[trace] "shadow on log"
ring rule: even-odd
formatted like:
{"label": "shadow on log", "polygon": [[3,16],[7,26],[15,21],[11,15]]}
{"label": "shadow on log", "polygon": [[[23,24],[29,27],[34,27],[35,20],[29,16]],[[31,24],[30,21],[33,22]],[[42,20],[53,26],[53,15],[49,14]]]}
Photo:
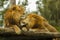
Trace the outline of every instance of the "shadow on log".
{"label": "shadow on log", "polygon": [[21,35],[20,33],[19,35],[14,32],[15,31],[9,28],[0,28],[0,39],[3,40],[26,40],[24,39],[29,40],[52,40],[54,38],[60,38],[60,33],[56,32],[43,32],[45,33],[41,32],[35,32],[27,31],[29,32],[25,31],[27,32],[21,31]]}

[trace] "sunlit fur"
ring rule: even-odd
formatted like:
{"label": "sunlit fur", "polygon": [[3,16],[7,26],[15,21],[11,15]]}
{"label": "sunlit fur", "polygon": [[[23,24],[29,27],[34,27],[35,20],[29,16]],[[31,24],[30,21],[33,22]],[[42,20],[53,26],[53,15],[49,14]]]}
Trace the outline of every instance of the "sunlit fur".
{"label": "sunlit fur", "polygon": [[28,14],[26,17],[21,23],[23,23],[27,24],[26,27],[27,29],[31,29],[31,31],[35,31],[44,32],[57,32],[57,31],[54,27],[50,25],[46,19],[42,16],[35,14]]}
{"label": "sunlit fur", "polygon": [[[14,27],[11,28],[14,28],[16,32],[19,31],[19,27],[18,27],[19,26],[19,23],[21,19],[21,16],[23,15],[25,10],[24,8],[22,5],[19,6],[19,5],[13,5],[13,6],[11,6],[11,8],[8,9],[4,15],[4,23],[5,25],[4,26],[10,28],[11,27],[11,25],[15,25]],[[15,26],[17,26],[15,27]],[[17,28],[18,27],[18,28]],[[18,30],[17,30],[18,29]]]}

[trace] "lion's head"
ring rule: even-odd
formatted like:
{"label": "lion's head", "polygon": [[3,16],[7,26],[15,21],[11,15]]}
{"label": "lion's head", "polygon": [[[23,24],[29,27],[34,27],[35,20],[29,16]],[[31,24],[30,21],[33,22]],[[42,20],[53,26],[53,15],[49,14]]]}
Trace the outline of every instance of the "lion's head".
{"label": "lion's head", "polygon": [[19,24],[20,19],[21,21],[21,16],[23,15],[25,10],[23,6],[22,5],[18,6],[20,5],[13,5],[12,7],[8,9],[4,15],[4,19],[5,23],[6,26],[12,24]]}

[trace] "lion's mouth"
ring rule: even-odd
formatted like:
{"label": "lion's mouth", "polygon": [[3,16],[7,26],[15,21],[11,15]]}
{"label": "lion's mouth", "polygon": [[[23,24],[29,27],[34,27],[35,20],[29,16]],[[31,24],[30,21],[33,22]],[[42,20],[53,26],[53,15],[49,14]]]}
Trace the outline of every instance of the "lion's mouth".
{"label": "lion's mouth", "polygon": [[26,27],[27,25],[27,24],[22,22],[21,25],[21,27]]}

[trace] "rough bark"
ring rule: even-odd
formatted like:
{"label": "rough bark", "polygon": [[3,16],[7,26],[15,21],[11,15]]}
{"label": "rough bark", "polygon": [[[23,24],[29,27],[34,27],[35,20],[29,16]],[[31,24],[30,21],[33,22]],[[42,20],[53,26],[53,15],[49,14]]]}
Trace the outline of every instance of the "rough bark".
{"label": "rough bark", "polygon": [[[27,31],[29,32],[25,31],[27,32],[21,31],[21,34],[18,35],[30,36],[36,37],[34,36],[41,37],[48,37],[59,38],[60,37],[60,33],[58,32],[35,32]],[[0,36],[5,36],[9,35],[12,36],[10,35],[16,36],[14,35],[18,36],[17,35],[14,31],[13,29],[7,28],[0,28]]]}

